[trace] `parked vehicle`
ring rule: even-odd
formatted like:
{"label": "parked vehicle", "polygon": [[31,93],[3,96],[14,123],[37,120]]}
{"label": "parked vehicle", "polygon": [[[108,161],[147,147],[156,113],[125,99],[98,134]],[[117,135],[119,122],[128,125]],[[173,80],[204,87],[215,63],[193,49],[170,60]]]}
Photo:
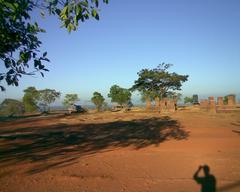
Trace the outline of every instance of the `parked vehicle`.
{"label": "parked vehicle", "polygon": [[88,111],[80,105],[73,104],[72,106],[68,108],[69,114],[74,113],[84,113]]}
{"label": "parked vehicle", "polygon": [[111,111],[113,112],[117,112],[123,110],[124,107],[121,105],[116,105],[112,107]]}

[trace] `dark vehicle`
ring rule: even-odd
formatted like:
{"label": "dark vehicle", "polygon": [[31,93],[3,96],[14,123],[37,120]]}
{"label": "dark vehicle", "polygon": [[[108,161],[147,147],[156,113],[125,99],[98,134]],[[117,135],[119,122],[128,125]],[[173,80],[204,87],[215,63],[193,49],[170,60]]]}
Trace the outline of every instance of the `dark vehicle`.
{"label": "dark vehicle", "polygon": [[74,105],[75,109],[75,112],[78,113],[83,113],[87,112],[86,108],[85,110],[81,105]]}

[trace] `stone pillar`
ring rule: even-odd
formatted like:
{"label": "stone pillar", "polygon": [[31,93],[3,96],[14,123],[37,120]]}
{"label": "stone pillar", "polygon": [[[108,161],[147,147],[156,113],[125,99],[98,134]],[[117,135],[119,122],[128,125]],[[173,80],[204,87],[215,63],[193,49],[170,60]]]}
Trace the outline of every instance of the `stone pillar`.
{"label": "stone pillar", "polygon": [[161,102],[162,110],[165,111],[167,110],[167,103],[168,105],[167,100],[166,98],[163,98]]}
{"label": "stone pillar", "polygon": [[147,98],[146,101],[146,110],[151,110],[151,100]]}
{"label": "stone pillar", "polygon": [[174,99],[173,101],[174,107],[174,111],[177,111],[178,108],[177,103],[177,99]]}
{"label": "stone pillar", "polygon": [[168,99],[168,109],[169,111],[174,112],[175,110],[175,103],[173,99]]}
{"label": "stone pillar", "polygon": [[217,100],[217,105],[222,106],[224,105],[223,101],[223,97],[218,97]]}
{"label": "stone pillar", "polygon": [[155,110],[159,112],[160,112],[160,101],[159,97],[155,97]]}
{"label": "stone pillar", "polygon": [[209,110],[212,112],[216,112],[216,104],[213,96],[210,96],[209,99]]}
{"label": "stone pillar", "polygon": [[234,95],[229,95],[228,97],[227,95],[228,101],[228,105],[230,106],[234,106],[236,104],[235,97]]}

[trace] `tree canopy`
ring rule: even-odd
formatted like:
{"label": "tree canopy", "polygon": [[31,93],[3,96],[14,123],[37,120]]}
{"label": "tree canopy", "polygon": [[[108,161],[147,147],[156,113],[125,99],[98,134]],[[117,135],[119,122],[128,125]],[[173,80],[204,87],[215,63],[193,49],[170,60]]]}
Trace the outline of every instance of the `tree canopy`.
{"label": "tree canopy", "polygon": [[[40,9],[43,16],[47,12],[50,14],[55,15],[62,23],[61,27],[65,27],[70,32],[77,29],[80,23],[92,18],[99,20],[99,0],[44,0],[40,1],[36,0],[0,0],[0,58],[1,62],[4,66],[4,70],[0,72],[0,84],[4,79],[8,85],[18,86],[20,78],[24,75],[34,75],[38,72],[44,77],[44,71],[48,71],[45,66],[45,62],[51,61],[47,57],[47,52],[42,53],[40,52],[41,42],[38,38],[39,33],[45,32],[45,30],[40,28],[37,22],[33,23],[31,19],[31,12],[35,9]],[[4,86],[0,85],[0,90],[5,90]],[[108,3],[108,0],[102,0],[104,3]]]}
{"label": "tree canopy", "polygon": [[40,95],[39,99],[40,103],[44,108],[44,111],[49,111],[49,105],[54,102],[55,102],[56,99],[60,97],[61,93],[53,89],[44,89],[39,91]]}
{"label": "tree canopy", "polygon": [[26,112],[32,112],[37,111],[38,107],[38,103],[40,96],[40,94],[38,90],[34,87],[28,87],[28,88],[24,90],[23,102],[24,106]]}
{"label": "tree canopy", "polygon": [[92,96],[91,100],[94,104],[96,107],[98,111],[100,111],[104,104],[105,99],[104,98],[101,94],[102,93],[96,92],[93,93],[93,98]]}
{"label": "tree canopy", "polygon": [[157,66],[157,68],[151,69],[143,69],[139,72],[138,73],[138,78],[134,83],[134,84],[131,89],[133,91],[137,90],[138,91],[145,97],[151,98],[154,97],[159,97],[160,99],[166,97],[174,92],[178,90],[181,90],[182,83],[188,80],[188,75],[180,75],[174,72],[172,72],[172,73],[167,70],[173,65],[169,64],[162,63]]}
{"label": "tree canopy", "polygon": [[188,104],[193,104],[193,97],[184,97],[184,102],[185,104],[190,103]]}
{"label": "tree canopy", "polygon": [[63,105],[68,106],[72,105],[76,102],[79,101],[79,98],[77,94],[66,94],[63,102]]}
{"label": "tree canopy", "polygon": [[112,102],[115,102],[119,104],[120,105],[127,104],[131,99],[131,93],[128,89],[122,88],[121,87],[117,85],[113,85],[110,89],[110,94],[109,92],[108,97],[110,97]]}

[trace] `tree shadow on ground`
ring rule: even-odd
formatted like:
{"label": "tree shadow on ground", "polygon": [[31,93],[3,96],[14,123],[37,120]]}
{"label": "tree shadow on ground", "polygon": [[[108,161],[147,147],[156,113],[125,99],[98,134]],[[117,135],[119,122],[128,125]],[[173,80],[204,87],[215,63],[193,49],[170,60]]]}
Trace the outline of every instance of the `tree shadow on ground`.
{"label": "tree shadow on ground", "polygon": [[65,116],[65,114],[61,112],[51,112],[47,113],[40,113],[25,115],[9,116],[0,116],[0,122],[6,122],[21,121],[21,120],[24,121],[27,119],[27,120],[31,119],[32,121],[36,121],[40,118],[46,118],[50,117],[48,118],[57,117],[61,117]]}
{"label": "tree shadow on ground", "polygon": [[36,173],[52,168],[60,167],[75,163],[79,157],[105,151],[117,149],[117,148],[130,147],[137,150],[152,145],[158,145],[163,142],[170,139],[180,140],[188,138],[189,133],[182,128],[178,121],[172,119],[166,116],[167,117],[157,118],[139,119],[128,121],[117,121],[104,123],[80,124],[70,125],[64,124],[60,124],[48,126],[18,128],[13,130],[0,130],[0,167],[25,162],[35,163],[36,166],[27,173],[31,174]]}

